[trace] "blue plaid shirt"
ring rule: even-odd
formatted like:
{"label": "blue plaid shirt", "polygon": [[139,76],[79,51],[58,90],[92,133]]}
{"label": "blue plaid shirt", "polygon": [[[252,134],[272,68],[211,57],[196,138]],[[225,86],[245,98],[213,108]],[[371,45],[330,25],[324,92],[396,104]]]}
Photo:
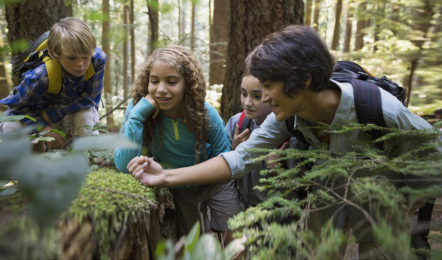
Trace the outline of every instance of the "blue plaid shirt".
{"label": "blue plaid shirt", "polygon": [[[22,77],[22,82],[13,89],[13,93],[0,101],[0,103],[8,106],[6,113],[9,115],[29,115],[37,119],[37,124],[44,126],[48,125],[45,121],[41,119],[41,114],[45,111],[49,120],[53,123],[60,121],[65,115],[74,113],[94,106],[98,109],[102,91],[105,65],[107,57],[105,53],[100,49],[96,48],[91,60],[91,63],[96,73],[87,81],[83,80],[84,76],[78,77],[74,77],[63,70],[61,91],[57,94],[50,94],[46,93],[48,88],[48,74],[44,63],[35,68],[24,73]],[[33,124],[32,121],[25,119],[22,123],[29,124]]]}

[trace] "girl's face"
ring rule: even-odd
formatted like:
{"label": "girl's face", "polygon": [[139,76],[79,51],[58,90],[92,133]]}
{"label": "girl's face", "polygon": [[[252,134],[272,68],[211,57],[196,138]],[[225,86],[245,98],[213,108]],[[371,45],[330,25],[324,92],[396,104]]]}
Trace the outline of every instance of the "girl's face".
{"label": "girl's face", "polygon": [[186,82],[182,76],[175,68],[164,62],[160,61],[155,61],[152,65],[149,78],[148,92],[158,105],[160,110],[168,117],[179,117],[183,114],[182,107],[182,102],[184,97],[185,87]]}
{"label": "girl's face", "polygon": [[240,90],[241,92],[241,103],[247,117],[255,120],[260,125],[271,111],[270,105],[261,101],[262,93],[262,87],[258,79],[251,75],[248,75],[243,77]]}

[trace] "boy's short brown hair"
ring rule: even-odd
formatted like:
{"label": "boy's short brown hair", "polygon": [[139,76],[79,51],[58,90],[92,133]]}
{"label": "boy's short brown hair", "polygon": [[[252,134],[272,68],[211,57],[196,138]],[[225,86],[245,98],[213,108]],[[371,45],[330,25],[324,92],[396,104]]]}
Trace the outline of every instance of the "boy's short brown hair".
{"label": "boy's short brown hair", "polygon": [[62,19],[57,23],[53,25],[50,31],[48,38],[48,50],[51,57],[55,58],[59,58],[62,53],[69,56],[76,56],[93,55],[94,51],[96,47],[96,40],[93,34],[88,26],[82,21],[76,18],[71,17],[67,17]]}

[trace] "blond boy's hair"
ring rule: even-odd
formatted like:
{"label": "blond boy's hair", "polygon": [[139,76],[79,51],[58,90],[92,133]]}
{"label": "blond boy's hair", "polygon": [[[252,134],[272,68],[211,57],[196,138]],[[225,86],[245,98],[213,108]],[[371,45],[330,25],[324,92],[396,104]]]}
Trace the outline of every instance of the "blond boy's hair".
{"label": "blond boy's hair", "polygon": [[94,51],[96,47],[96,40],[93,34],[88,26],[82,21],[76,18],[71,17],[67,17],[62,19],[57,23],[53,25],[50,31],[48,38],[48,50],[51,57],[55,58],[59,58],[62,53],[68,56],[76,56],[93,55]]}

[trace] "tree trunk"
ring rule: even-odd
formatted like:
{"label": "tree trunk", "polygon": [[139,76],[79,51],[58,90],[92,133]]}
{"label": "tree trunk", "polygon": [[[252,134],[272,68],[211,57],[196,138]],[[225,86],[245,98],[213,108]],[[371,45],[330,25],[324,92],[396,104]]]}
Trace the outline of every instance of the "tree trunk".
{"label": "tree trunk", "polygon": [[344,42],[343,51],[345,52],[349,52],[350,50],[350,44],[352,32],[352,14],[353,10],[351,2],[351,0],[348,0],[347,6],[346,23],[345,29]]}
{"label": "tree trunk", "polygon": [[307,0],[305,1],[306,3],[306,10],[304,23],[306,26],[310,26],[311,25],[312,11],[313,0]]}
{"label": "tree trunk", "polygon": [[[64,0],[41,0],[37,1],[33,0],[23,0],[14,4],[13,1],[7,1],[5,5],[5,16],[8,27],[8,35],[7,33],[8,43],[10,44],[19,40],[23,40],[28,41],[33,40],[46,31],[50,29],[53,24],[57,22],[62,18],[66,17]],[[13,54],[14,54],[22,50],[13,50]]]}
{"label": "tree trunk", "polygon": [[[5,56],[3,51],[0,51],[0,99],[6,97],[10,92],[11,88],[11,84],[12,84],[8,73],[6,67],[6,61]],[[0,29],[0,46],[4,46],[2,29]]]}
{"label": "tree trunk", "polygon": [[319,16],[320,10],[320,4],[321,0],[315,0],[314,10],[313,27],[313,28],[318,31]]}
{"label": "tree trunk", "polygon": [[264,38],[268,34],[279,30],[290,24],[302,24],[304,7],[302,0],[270,1],[263,1],[231,0],[230,3],[230,26],[227,56],[226,69],[229,73],[226,73],[221,101],[221,115],[225,121],[231,116],[241,110],[239,89],[241,81],[241,77],[244,71],[244,59]]}
{"label": "tree trunk", "polygon": [[[51,26],[57,22],[62,18],[66,17],[66,9],[64,4],[64,0],[42,0],[38,1],[32,0],[23,0],[18,2],[8,1],[5,2],[5,16],[7,23],[8,32],[7,34],[8,44],[13,47],[18,45],[12,44],[20,41],[24,41],[28,42],[35,39],[43,33],[51,28]],[[24,50],[15,48],[11,50],[13,56]],[[13,84],[16,85],[20,82],[20,79],[13,77]]]}
{"label": "tree trunk", "polygon": [[[105,100],[106,112],[109,112],[112,108],[112,95],[111,72],[111,62],[110,43],[109,39],[110,25],[110,11],[109,0],[103,0],[102,5],[102,11],[104,18],[102,24],[102,47],[103,51],[107,54],[107,60],[105,68],[104,77],[104,82]],[[114,124],[113,115],[111,112],[106,118],[108,127],[112,127]]]}
{"label": "tree trunk", "polygon": [[179,17],[178,21],[179,37],[179,44],[184,45],[185,39],[185,25],[186,27],[185,21],[186,23],[185,5],[184,0],[178,0],[178,11]]}
{"label": "tree trunk", "polygon": [[192,2],[191,19],[191,27],[190,44],[190,48],[192,52],[194,52],[195,46],[195,10],[196,6],[195,6],[194,2]]}
{"label": "tree trunk", "polygon": [[355,44],[354,48],[355,50],[359,50],[364,46],[364,42],[363,39],[365,34],[364,30],[367,26],[367,22],[365,14],[367,10],[367,3],[363,0],[363,1],[359,3],[358,7],[357,16],[357,22],[355,36]]}
{"label": "tree trunk", "polygon": [[150,53],[155,49],[155,45],[158,40],[158,31],[159,17],[158,12],[159,4],[158,0],[147,0],[148,13],[149,17],[150,34],[149,41],[149,45],[148,43],[149,48],[148,53]]}
{"label": "tree trunk", "polygon": [[123,4],[123,21],[125,28],[123,31],[123,83],[124,91],[123,95],[125,99],[128,97],[129,92],[128,69],[128,35],[127,31],[128,25],[128,8],[127,4]]}
{"label": "tree trunk", "polygon": [[222,0],[214,0],[213,17],[213,21],[211,26],[210,35],[210,60],[209,83],[211,85],[218,84],[222,84],[224,80],[225,68],[225,62],[227,54],[228,29],[229,5],[228,1]]}
{"label": "tree trunk", "polygon": [[427,37],[428,31],[431,25],[431,17],[434,15],[432,1],[430,0],[423,0],[421,5],[417,6],[412,9],[412,16],[413,21],[411,26],[414,31],[418,32],[420,37],[416,40],[412,40],[413,44],[419,48],[416,52],[412,57],[410,63],[410,72],[408,76],[405,87],[407,91],[406,103],[407,107],[410,103],[410,99],[411,95],[414,76],[415,72],[417,68],[422,55],[422,47],[425,42]]}
{"label": "tree trunk", "polygon": [[338,0],[336,4],[335,22],[331,48],[333,50],[337,50],[338,44],[339,44],[340,26],[340,21],[342,10],[342,0]]}
{"label": "tree trunk", "polygon": [[135,80],[135,64],[136,60],[135,55],[135,42],[134,23],[134,0],[130,0],[129,15],[130,31],[131,41],[130,39],[131,49],[130,47],[131,55],[131,79],[130,83],[132,86]]}

